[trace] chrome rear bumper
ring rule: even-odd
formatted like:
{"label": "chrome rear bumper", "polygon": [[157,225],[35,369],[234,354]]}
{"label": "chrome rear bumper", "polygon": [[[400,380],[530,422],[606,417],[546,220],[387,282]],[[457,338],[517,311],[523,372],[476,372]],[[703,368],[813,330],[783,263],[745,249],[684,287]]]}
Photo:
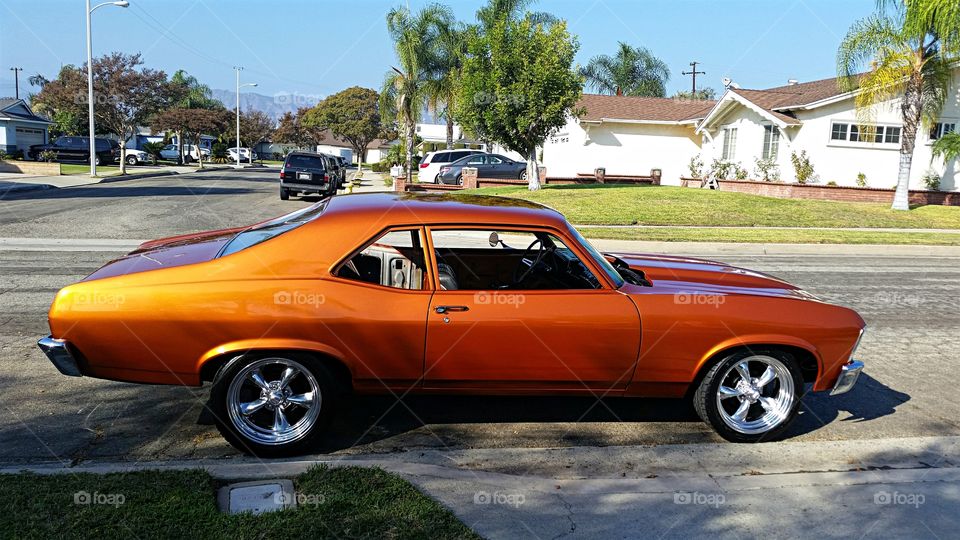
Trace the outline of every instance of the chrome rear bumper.
{"label": "chrome rear bumper", "polygon": [[848,363],[844,365],[833,389],[831,390],[830,395],[837,395],[845,393],[852,389],[856,383],[864,367],[863,363],[859,361],[851,359]]}
{"label": "chrome rear bumper", "polygon": [[70,351],[67,341],[54,338],[48,336],[37,341],[38,345],[41,349],[60,372],[65,375],[78,377],[83,376],[76,359]]}

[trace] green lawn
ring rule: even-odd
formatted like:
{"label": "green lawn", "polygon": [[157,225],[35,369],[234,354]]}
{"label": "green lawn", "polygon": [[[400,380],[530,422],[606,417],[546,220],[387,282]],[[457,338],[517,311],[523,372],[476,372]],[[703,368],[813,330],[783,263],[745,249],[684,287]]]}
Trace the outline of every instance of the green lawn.
{"label": "green lawn", "polygon": [[728,242],[747,243],[794,243],[817,244],[906,244],[929,245],[960,245],[960,234],[879,232],[874,231],[799,229],[730,228],[716,227],[694,228],[667,227],[647,228],[624,228],[580,227],[580,232],[587,238],[656,241]]}
{"label": "green lawn", "polygon": [[[90,169],[89,164],[67,163],[61,163],[61,173],[65,175],[88,174]],[[119,174],[120,169],[119,165],[100,165],[96,167],[98,177],[99,176],[104,177]]]}
{"label": "green lawn", "polygon": [[960,228],[960,207],[928,206],[915,208],[908,212],[890,210],[888,204],[786,199],[700,189],[660,186],[556,185],[531,193],[524,187],[479,188],[478,193],[525,198],[558,209],[574,224],[627,225],[633,224],[654,225],[747,226],[910,228]]}
{"label": "green lawn", "polygon": [[[305,503],[295,510],[259,515],[227,515],[219,512],[216,503],[216,482],[203,471],[160,472],[156,471],[104,475],[70,474],[43,476],[25,474],[0,476],[0,537],[21,538],[220,538],[232,540],[242,538],[478,538],[447,510],[399,477],[377,469],[316,467],[293,480]],[[76,504],[75,497],[78,492],[98,495],[98,500],[110,504]]]}

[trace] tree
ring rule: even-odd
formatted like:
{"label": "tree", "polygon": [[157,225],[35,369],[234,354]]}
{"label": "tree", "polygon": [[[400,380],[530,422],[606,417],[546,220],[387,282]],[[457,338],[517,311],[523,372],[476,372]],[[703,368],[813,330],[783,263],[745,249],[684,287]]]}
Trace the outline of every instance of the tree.
{"label": "tree", "polygon": [[329,129],[333,135],[350,143],[358,162],[358,166],[364,162],[368,145],[383,134],[383,130],[379,108],[379,95],[375,90],[358,87],[351,87],[328,97],[307,112],[303,122],[310,126]]}
{"label": "tree", "polygon": [[147,142],[142,145],[142,150],[147,153],[150,157],[153,165],[156,165],[158,160],[160,157],[160,153],[165,146],[163,142]]}
{"label": "tree", "polygon": [[939,157],[943,159],[944,163],[948,163],[955,160],[960,160],[960,133],[952,132],[943,135],[932,144],[932,156],[935,158]]}
{"label": "tree", "polygon": [[170,80],[170,84],[174,88],[176,93],[173,105],[180,108],[191,109],[198,109],[221,110],[225,109],[224,104],[212,96],[212,91],[208,85],[203,84],[195,77],[186,73],[184,70],[179,70],[174,73]]}
{"label": "tree", "polygon": [[115,52],[94,60],[94,89],[97,122],[110,132],[118,135],[121,151],[120,174],[126,174],[125,147],[126,140],[134,136],[138,127],[146,122],[152,115],[168,106],[171,100],[171,90],[165,72],[142,67],[143,63],[140,54],[128,55],[123,53]]}
{"label": "tree", "polygon": [[315,146],[324,139],[323,130],[315,126],[306,125],[304,121],[306,115],[309,109],[305,107],[300,109],[295,113],[287,111],[281,117],[273,133],[273,140],[278,143],[293,144],[299,148]]}
{"label": "tree", "polygon": [[652,54],[648,49],[641,47],[633,47],[621,41],[615,56],[600,55],[593,58],[581,70],[587,85],[602,93],[614,95],[665,97],[667,84],[670,77],[670,71],[666,63]]}
{"label": "tree", "polygon": [[502,17],[490,27],[475,30],[470,35],[459,88],[457,116],[467,129],[482,139],[495,141],[528,157],[527,176],[530,190],[540,188],[536,150],[552,132],[565,125],[570,114],[578,114],[573,109],[582,94],[583,79],[573,68],[574,56],[578,48],[577,40],[568,33],[565,22],[540,23],[532,16],[517,20]]}
{"label": "tree", "polygon": [[675,93],[673,97],[674,99],[689,100],[712,100],[716,99],[716,90],[710,87],[705,87],[698,90],[694,93],[691,91],[679,91]]}
{"label": "tree", "polygon": [[269,139],[274,130],[275,123],[267,114],[262,111],[249,108],[241,114],[240,123],[240,137],[250,148],[254,148],[258,144],[263,141]]}
{"label": "tree", "polygon": [[463,58],[466,52],[466,43],[467,31],[463,24],[450,19],[441,19],[436,44],[432,57],[432,76],[427,83],[428,104],[432,110],[440,112],[440,116],[444,118],[446,123],[446,149],[453,149],[455,99],[463,62]]}
{"label": "tree", "polygon": [[387,28],[394,45],[396,56],[400,67],[394,67],[386,75],[380,98],[381,112],[389,124],[395,122],[402,125],[406,146],[405,170],[407,182],[412,182],[413,145],[416,125],[429,94],[427,85],[431,79],[435,51],[443,22],[452,19],[450,8],[436,4],[430,4],[415,14],[404,8],[394,8],[387,15]]}
{"label": "tree", "polygon": [[[909,210],[909,180],[917,134],[922,123],[935,119],[941,112],[948,90],[950,79],[949,61],[945,55],[947,49],[956,49],[956,43],[943,44],[941,35],[950,35],[948,25],[960,25],[955,18],[950,24],[921,14],[935,4],[942,4],[937,0],[906,0],[905,5],[898,2],[881,2],[882,9],[873,15],[854,23],[839,48],[837,58],[841,89],[847,91],[857,90],[855,101],[862,128],[869,134],[871,120],[878,106],[892,100],[899,99],[902,122],[899,171],[897,185],[892,208],[898,210]],[[869,71],[860,73],[868,65]]]}
{"label": "tree", "polygon": [[85,97],[87,95],[85,71],[73,65],[67,65],[62,67],[56,79],[47,82],[41,85],[41,90],[32,98],[31,103],[33,110],[50,118],[54,123],[50,128],[50,136],[69,135],[87,135],[89,127]]}
{"label": "tree", "polygon": [[[230,124],[232,117],[231,113],[223,109],[219,110],[176,108],[170,108],[154,116],[152,122],[152,128],[157,131],[169,130],[177,132],[179,140],[183,141],[182,135],[189,135],[189,139],[199,146],[200,137],[204,133],[211,133],[224,131]],[[198,166],[203,169],[202,153],[198,151]]]}

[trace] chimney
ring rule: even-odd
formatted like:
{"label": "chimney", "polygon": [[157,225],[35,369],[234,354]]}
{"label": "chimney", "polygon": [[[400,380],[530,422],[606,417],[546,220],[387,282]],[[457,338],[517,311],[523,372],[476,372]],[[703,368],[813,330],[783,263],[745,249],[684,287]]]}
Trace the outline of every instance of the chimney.
{"label": "chimney", "polygon": [[800,82],[796,79],[790,79],[787,81],[790,86],[796,85]]}

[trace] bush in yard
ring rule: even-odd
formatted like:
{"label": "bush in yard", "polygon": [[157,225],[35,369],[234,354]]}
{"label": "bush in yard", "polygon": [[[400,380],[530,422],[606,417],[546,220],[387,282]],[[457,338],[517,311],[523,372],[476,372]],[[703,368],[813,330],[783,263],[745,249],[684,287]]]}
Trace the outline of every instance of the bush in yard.
{"label": "bush in yard", "polygon": [[719,159],[714,159],[706,173],[706,178],[710,178],[719,180],[734,179],[742,180],[747,178],[747,171],[741,166],[739,162],[732,162]]}
{"label": "bush in yard", "polygon": [[690,160],[688,166],[690,178],[697,179],[703,179],[703,173],[704,163],[699,155],[693,155]]}
{"label": "bush in yard", "polygon": [[273,152],[272,155],[272,159],[276,161],[280,161],[285,159],[285,157],[282,153],[278,152]]}
{"label": "bush in yard", "polygon": [[39,153],[39,159],[41,161],[48,162],[52,162],[56,161],[57,153],[51,150],[45,150]]}
{"label": "bush in yard", "polygon": [[381,161],[379,162],[373,163],[370,167],[373,172],[382,173],[388,171],[391,165],[385,161]]}
{"label": "bush in yard", "polygon": [[160,159],[160,152],[165,147],[164,143],[160,142],[147,142],[142,145],[142,150],[147,153],[150,157],[153,165],[157,164],[158,159]]}
{"label": "bush in yard", "polygon": [[389,175],[387,175],[384,179],[383,181],[385,186],[389,188],[393,186],[393,178]]}
{"label": "bush in yard", "polygon": [[774,160],[769,158],[765,159],[755,158],[755,172],[760,179],[767,182],[780,180],[780,173],[778,165]]}
{"label": "bush in yard", "polygon": [[219,164],[227,163],[229,160],[227,149],[227,145],[221,142],[217,142],[212,145],[211,150],[211,162]]}
{"label": "bush in yard", "polygon": [[828,186],[837,187],[838,185],[836,181],[831,181],[828,181],[826,185]]}
{"label": "bush in yard", "polygon": [[4,150],[0,150],[0,161],[4,161],[8,159],[8,155]]}
{"label": "bush in yard", "polygon": [[804,150],[799,153],[793,151],[790,158],[794,168],[797,183],[801,184],[812,183],[815,179],[815,173],[814,168],[805,150]]}
{"label": "bush in yard", "polygon": [[861,172],[857,174],[856,181],[856,185],[859,187],[866,187],[867,185],[867,178],[865,174]]}
{"label": "bush in yard", "polygon": [[940,187],[941,177],[936,172],[931,169],[929,169],[922,178],[922,182],[927,190],[935,191],[939,191]]}

